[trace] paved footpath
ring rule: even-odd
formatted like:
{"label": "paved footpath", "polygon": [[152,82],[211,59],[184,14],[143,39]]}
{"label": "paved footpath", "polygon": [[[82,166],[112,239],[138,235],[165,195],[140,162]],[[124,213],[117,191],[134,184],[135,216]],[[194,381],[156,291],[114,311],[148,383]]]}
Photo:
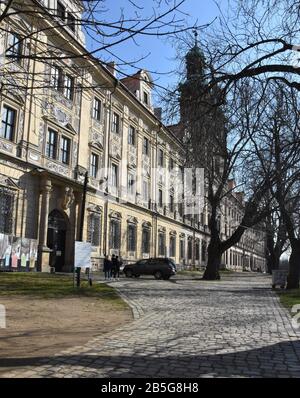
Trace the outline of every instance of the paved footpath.
{"label": "paved footpath", "polygon": [[26,369],[6,373],[6,377],[173,377],[300,377],[300,332],[293,330],[290,315],[279,303],[277,296],[270,289],[271,281],[268,276],[247,273],[227,276],[220,281],[208,282],[177,277],[169,281],[157,281],[151,278],[137,279],[125,279],[111,283],[132,306],[135,317],[134,321],[115,330],[112,334],[100,336],[89,341],[83,346],[66,350],[51,358],[28,359]]}

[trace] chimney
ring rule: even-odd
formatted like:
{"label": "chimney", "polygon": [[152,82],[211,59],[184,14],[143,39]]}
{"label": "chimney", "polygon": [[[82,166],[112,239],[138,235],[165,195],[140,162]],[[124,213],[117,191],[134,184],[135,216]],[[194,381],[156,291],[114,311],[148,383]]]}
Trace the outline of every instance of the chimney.
{"label": "chimney", "polygon": [[106,64],[106,68],[112,73],[114,77],[116,77],[115,62],[113,61],[111,62],[110,62]]}
{"label": "chimney", "polygon": [[154,113],[158,120],[159,119],[161,122],[162,118],[162,108],[154,108]]}

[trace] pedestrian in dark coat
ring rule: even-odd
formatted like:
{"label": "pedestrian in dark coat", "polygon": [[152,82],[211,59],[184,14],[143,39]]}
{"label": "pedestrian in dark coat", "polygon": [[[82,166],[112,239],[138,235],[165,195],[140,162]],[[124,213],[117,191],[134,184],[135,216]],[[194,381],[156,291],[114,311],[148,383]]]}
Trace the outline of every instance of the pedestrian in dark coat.
{"label": "pedestrian in dark coat", "polygon": [[112,275],[115,280],[116,278],[118,266],[118,261],[116,256],[114,255],[112,255]]}
{"label": "pedestrian in dark coat", "polygon": [[105,276],[106,281],[107,279],[109,280],[111,279],[112,267],[112,263],[107,255],[105,255],[104,263],[103,265],[103,269]]}
{"label": "pedestrian in dark coat", "polygon": [[119,279],[120,275],[120,268],[122,264],[122,262],[120,261],[118,256],[116,256],[116,278]]}

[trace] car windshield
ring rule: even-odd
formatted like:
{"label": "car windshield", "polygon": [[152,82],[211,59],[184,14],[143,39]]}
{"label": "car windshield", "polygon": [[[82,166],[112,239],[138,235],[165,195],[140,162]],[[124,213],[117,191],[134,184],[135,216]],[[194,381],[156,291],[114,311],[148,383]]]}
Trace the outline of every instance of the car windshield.
{"label": "car windshield", "polygon": [[176,266],[175,262],[171,259],[169,260],[170,262],[174,267],[175,269],[176,267]]}

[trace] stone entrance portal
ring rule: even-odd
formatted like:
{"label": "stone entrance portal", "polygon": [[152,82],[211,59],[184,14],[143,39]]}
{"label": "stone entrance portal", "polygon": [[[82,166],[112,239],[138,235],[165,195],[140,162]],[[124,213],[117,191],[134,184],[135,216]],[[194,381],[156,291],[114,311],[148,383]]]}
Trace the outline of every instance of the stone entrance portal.
{"label": "stone entrance portal", "polygon": [[50,259],[49,263],[50,267],[54,267],[56,272],[62,272],[65,264],[65,259],[66,237],[67,225],[66,216],[61,213],[60,211],[55,209],[49,214],[48,221],[47,245],[51,250]]}

